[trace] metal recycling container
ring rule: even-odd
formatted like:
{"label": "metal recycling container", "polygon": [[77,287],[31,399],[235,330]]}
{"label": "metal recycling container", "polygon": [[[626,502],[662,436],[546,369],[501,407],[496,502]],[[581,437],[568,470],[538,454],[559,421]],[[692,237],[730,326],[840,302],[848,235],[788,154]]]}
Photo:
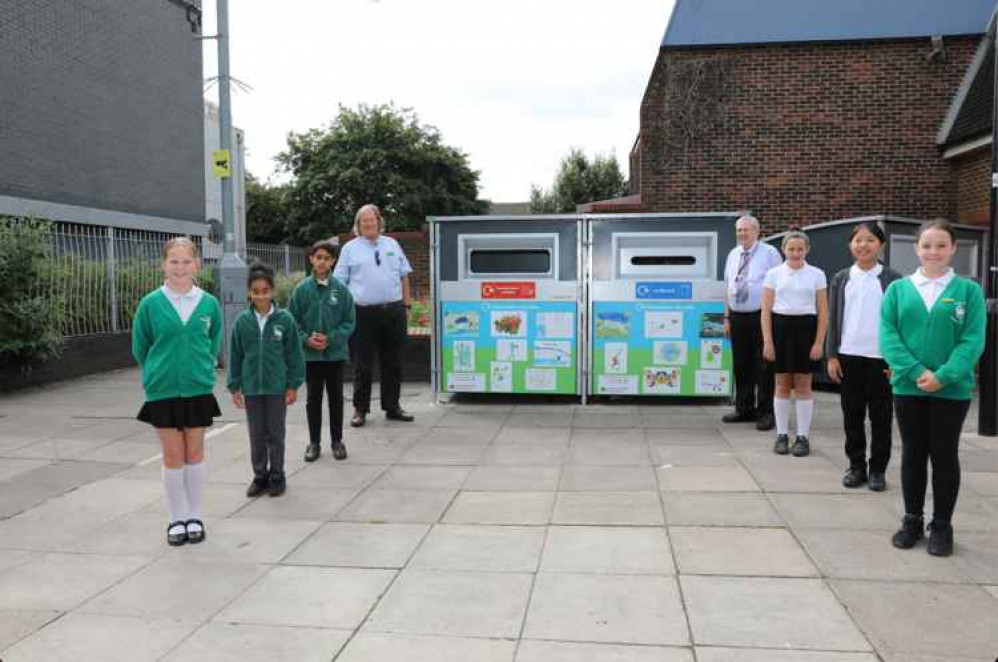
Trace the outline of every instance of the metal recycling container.
{"label": "metal recycling container", "polygon": [[735,245],[735,226],[739,213],[706,213],[702,214],[642,214],[588,217],[586,222],[589,283],[588,324],[588,392],[593,395],[684,396],[727,397],[733,391],[731,345],[724,335],[723,320],[725,291],[723,272],[727,254]]}
{"label": "metal recycling container", "polygon": [[582,395],[581,304],[584,298],[582,271],[582,222],[579,216],[482,216],[429,218],[431,253],[431,297],[436,305],[431,369],[434,393],[478,393]]}

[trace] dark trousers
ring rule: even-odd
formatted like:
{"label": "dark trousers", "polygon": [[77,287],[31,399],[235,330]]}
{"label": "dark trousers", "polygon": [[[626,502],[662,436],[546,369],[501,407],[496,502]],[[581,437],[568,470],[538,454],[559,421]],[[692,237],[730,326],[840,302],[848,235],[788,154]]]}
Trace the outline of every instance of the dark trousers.
{"label": "dark trousers", "polygon": [[245,404],[251,451],[251,460],[255,480],[261,483],[284,479],[285,432],[286,410],[284,395],[271,395],[245,396]]}
{"label": "dark trousers", "polygon": [[306,410],[309,432],[310,444],[321,445],[322,411],[324,388],[328,393],[331,443],[342,441],[343,419],[343,361],[308,361],[306,365],[306,383],[307,389]]}
{"label": "dark trousers", "polygon": [[761,314],[757,312],[743,313],[730,311],[730,328],[736,396],[736,409],[738,413],[762,415],[772,414],[775,383],[773,364],[764,360],[762,355],[763,341],[761,327]]}
{"label": "dark trousers", "polygon": [[931,460],[934,509],[933,520],[940,523],[949,523],[957,500],[960,483],[960,468],[958,454],[960,432],[970,406],[970,400],[953,400],[931,397],[895,396],[895,409],[902,439],[902,484],[906,514],[922,516],[927,483],[927,465]]}
{"label": "dark trousers", "polygon": [[355,367],[353,404],[356,410],[365,414],[369,413],[374,364],[376,356],[380,366],[380,382],[381,408],[385,411],[393,411],[399,408],[401,385],[401,372],[402,354],[407,333],[406,308],[400,303],[381,306],[356,306],[356,328],[352,337],[353,359]]}
{"label": "dark trousers", "polygon": [[883,360],[859,356],[840,355],[839,359],[843,374],[841,383],[840,398],[846,436],[845,449],[851,468],[866,471],[867,467],[866,450],[866,428],[865,423],[868,411],[871,424],[871,435],[869,469],[870,473],[884,473],[891,457],[892,406],[893,400],[891,387],[886,373],[888,366]]}

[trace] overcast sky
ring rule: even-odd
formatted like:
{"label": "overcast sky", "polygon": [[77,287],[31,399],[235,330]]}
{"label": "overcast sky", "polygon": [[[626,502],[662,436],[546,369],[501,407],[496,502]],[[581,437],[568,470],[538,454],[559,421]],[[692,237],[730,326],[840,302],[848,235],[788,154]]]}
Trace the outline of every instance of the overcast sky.
{"label": "overcast sky", "polygon": [[[253,86],[249,94],[233,90],[233,122],[246,132],[249,171],[263,179],[279,177],[273,157],[285,148],[287,132],[327,125],[335,116],[337,107],[391,102],[414,109],[423,123],[438,127],[446,142],[468,154],[472,167],[481,172],[480,197],[505,202],[528,200],[531,183],[549,188],[561,157],[574,145],[590,155],[615,153],[626,175],[627,157],[638,130],[640,102],[674,3],[670,0],[501,0],[284,0],[280,2],[230,1],[231,75]],[[204,33],[215,32],[215,0],[205,0]],[[216,74],[214,42],[206,42],[206,76]]]}

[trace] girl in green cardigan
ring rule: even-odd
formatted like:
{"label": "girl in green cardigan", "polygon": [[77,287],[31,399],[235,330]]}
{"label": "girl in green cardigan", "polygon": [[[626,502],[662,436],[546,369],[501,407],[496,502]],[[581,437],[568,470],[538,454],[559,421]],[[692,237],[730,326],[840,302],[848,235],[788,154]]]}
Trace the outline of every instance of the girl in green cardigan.
{"label": "girl in green cardigan", "polygon": [[163,252],[164,285],[145,296],[140,303],[133,320],[132,335],[133,356],[141,367],[145,402],[136,418],[155,427],[161,443],[163,464],[162,476],[168,500],[170,518],[167,530],[167,543],[174,546],[204,541],[205,531],[201,513],[204,478],[204,430],[221,413],[213,392],[216,362],[222,341],[223,319],[218,300],[195,285],[194,280],[198,267],[197,248],[189,238],[181,237],[166,242]]}
{"label": "girl in green cardigan", "polygon": [[902,527],[891,539],[895,547],[906,549],[913,547],[923,536],[923,510],[927,481],[927,464],[932,463],[933,507],[928,553],[947,557],[953,550],[952,514],[957,500],[960,482],[958,447],[961,429],[969,407],[974,388],[974,368],[984,348],[986,317],[985,303],[981,287],[974,281],[956,276],[949,264],[957,249],[955,232],[945,220],[923,224],[916,235],[916,252],[922,267],[909,277],[893,282],[885,292],[881,310],[880,343],[882,353],[891,370],[896,414],[902,439],[902,483],[905,511]]}

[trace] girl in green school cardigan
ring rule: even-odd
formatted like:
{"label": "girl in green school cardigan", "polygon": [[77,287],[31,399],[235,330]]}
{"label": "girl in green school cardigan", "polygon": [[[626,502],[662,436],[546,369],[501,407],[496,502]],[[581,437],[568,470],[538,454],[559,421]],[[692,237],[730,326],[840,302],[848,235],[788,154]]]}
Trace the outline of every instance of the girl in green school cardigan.
{"label": "girl in green school cardigan", "polygon": [[974,390],[974,368],[984,348],[986,317],[985,303],[981,287],[974,281],[956,276],[949,264],[957,250],[955,231],[946,221],[932,221],[921,226],[916,237],[916,253],[922,266],[909,277],[893,282],[885,292],[881,312],[880,340],[881,350],[891,370],[896,415],[902,439],[902,483],[905,511],[902,527],[891,539],[895,547],[906,549],[913,547],[923,536],[923,509],[927,484],[927,464],[932,464],[933,507],[928,553],[938,556],[949,556],[953,550],[953,533],[951,521],[960,485],[958,450],[961,430]]}
{"label": "girl in green school cardigan", "polygon": [[148,294],[140,302],[133,321],[132,336],[133,356],[141,367],[145,402],[136,418],[155,427],[162,449],[162,476],[168,500],[170,518],[167,530],[167,542],[173,546],[202,542],[206,535],[201,513],[204,478],[204,431],[221,412],[213,393],[216,363],[222,340],[223,320],[218,300],[193,283],[198,267],[197,248],[189,238],[179,237],[165,243],[163,253],[164,285]]}

